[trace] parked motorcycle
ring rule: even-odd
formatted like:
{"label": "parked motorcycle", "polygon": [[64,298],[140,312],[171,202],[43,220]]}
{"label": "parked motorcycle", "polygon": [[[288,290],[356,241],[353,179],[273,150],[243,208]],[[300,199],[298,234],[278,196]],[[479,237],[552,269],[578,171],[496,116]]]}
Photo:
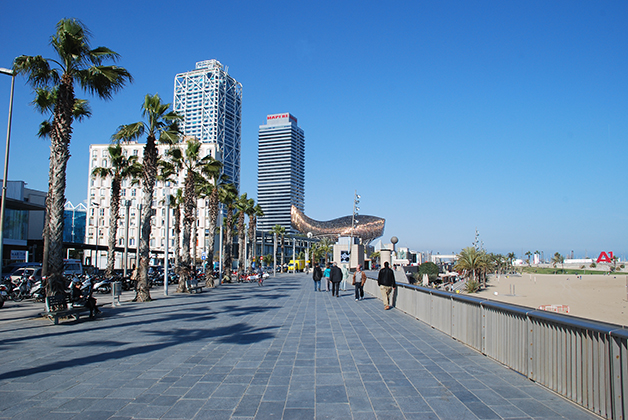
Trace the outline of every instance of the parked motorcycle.
{"label": "parked motorcycle", "polygon": [[13,301],[18,302],[31,297],[29,292],[30,290],[27,278],[23,277],[13,281],[14,286],[10,292],[9,296]]}
{"label": "parked motorcycle", "polygon": [[43,279],[38,281],[34,283],[30,290],[30,296],[38,302],[42,302],[45,300],[46,294],[45,282],[45,278],[41,278]]}
{"label": "parked motorcycle", "polygon": [[93,290],[99,293],[110,293],[112,288],[111,283],[112,283],[112,279],[108,278],[102,278],[93,285]]}
{"label": "parked motorcycle", "polygon": [[9,299],[8,289],[6,285],[4,284],[0,284],[0,308],[2,308],[4,304],[5,301]]}

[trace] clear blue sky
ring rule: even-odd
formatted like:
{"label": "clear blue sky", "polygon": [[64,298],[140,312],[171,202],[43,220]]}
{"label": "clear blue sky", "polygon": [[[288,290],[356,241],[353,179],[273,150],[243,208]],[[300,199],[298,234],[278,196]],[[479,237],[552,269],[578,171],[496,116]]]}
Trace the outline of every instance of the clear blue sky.
{"label": "clear blue sky", "polygon": [[[222,62],[243,86],[242,157],[242,191],[256,197],[257,130],[269,113],[289,112],[296,116],[306,135],[306,215],[322,221],[351,214],[354,189],[362,196],[361,212],[386,218],[385,240],[397,235],[400,244],[416,250],[450,253],[472,244],[476,227],[487,251],[521,253],[531,251],[596,256],[603,250],[628,257],[628,204],[625,178],[628,130],[628,1],[406,1],[402,2],[326,1],[309,2],[217,1],[168,2],[162,1],[36,1],[3,3],[0,8],[0,67],[7,67],[20,54],[52,56],[49,40],[60,18],[77,17],[93,31],[93,46],[105,45],[121,54],[120,64],[130,70],[136,81],[108,102],[92,99],[93,118],[75,125],[68,171],[67,198],[76,204],[87,198],[88,144],[107,143],[118,125],[139,120],[143,95],[156,92],[171,103],[175,74],[193,69],[197,61],[215,58]],[[22,77],[16,83],[9,180],[25,180],[31,188],[47,190],[48,143],[35,137],[41,118],[29,105],[33,95]],[[6,132],[10,79],[0,74],[0,135]]]}

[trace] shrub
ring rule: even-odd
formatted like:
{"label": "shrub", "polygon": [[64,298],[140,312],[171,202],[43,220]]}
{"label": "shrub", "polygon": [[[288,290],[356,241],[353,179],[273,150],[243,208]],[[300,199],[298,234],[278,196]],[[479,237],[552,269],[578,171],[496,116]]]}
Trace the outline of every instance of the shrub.
{"label": "shrub", "polygon": [[480,288],[480,284],[479,281],[475,280],[468,280],[465,285],[465,289],[466,293],[474,293],[478,292]]}

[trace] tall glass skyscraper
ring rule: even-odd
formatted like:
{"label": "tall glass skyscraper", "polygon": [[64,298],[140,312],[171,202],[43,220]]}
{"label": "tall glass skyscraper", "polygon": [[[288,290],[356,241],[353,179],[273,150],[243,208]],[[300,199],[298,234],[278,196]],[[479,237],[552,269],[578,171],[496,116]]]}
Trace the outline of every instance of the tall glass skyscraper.
{"label": "tall glass skyscraper", "polygon": [[258,219],[258,229],[269,230],[277,224],[286,228],[288,233],[296,233],[291,224],[291,205],[295,206],[300,210],[304,212],[305,150],[304,131],[298,127],[296,118],[288,113],[268,115],[266,125],[259,126],[258,145],[258,202],[264,212],[265,216]]}
{"label": "tall glass skyscraper", "polygon": [[219,61],[213,59],[196,63],[196,68],[192,71],[175,75],[173,110],[183,116],[184,120],[181,125],[182,132],[186,136],[194,136],[204,143],[216,143],[219,148],[219,155],[222,155],[223,170],[230,180],[239,190],[240,182],[241,128],[242,94],[242,85],[228,74],[228,68],[223,66]]}

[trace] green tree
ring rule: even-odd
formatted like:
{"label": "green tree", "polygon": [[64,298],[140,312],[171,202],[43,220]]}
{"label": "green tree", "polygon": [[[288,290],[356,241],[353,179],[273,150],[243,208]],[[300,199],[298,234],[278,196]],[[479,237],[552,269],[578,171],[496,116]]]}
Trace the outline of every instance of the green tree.
{"label": "green tree", "polygon": [[170,111],[170,104],[163,104],[158,94],[153,95],[147,94],[142,105],[142,115],[148,120],[120,126],[114,135],[114,139],[124,139],[135,140],[146,133],[147,137],[142,159],[142,173],[141,177],[143,192],[140,225],[141,232],[139,245],[138,280],[135,300],[142,302],[151,300],[149,289],[148,277],[152,208],[154,189],[157,176],[158,164],[158,157],[157,142],[165,144],[173,144],[177,142],[179,137],[178,121],[182,118],[173,111]]}
{"label": "green tree", "polygon": [[195,224],[196,218],[196,207],[199,191],[199,187],[204,181],[203,175],[213,174],[216,169],[220,167],[215,159],[210,155],[201,156],[201,144],[199,140],[194,137],[190,137],[185,140],[184,144],[178,144],[167,150],[166,155],[173,165],[176,172],[183,172],[184,176],[183,208],[184,212],[183,217],[182,266],[179,275],[179,283],[177,291],[181,293],[187,292],[187,284],[192,268],[192,262],[190,256],[191,247],[195,245],[196,241],[192,239],[192,229]]}
{"label": "green tree", "polygon": [[[552,264],[555,269],[558,263],[562,265],[564,262],[564,258],[560,253],[556,252],[553,257],[552,260]],[[564,265],[563,267],[562,266],[564,272]],[[556,275],[556,270],[555,273]]]}
{"label": "green tree", "polygon": [[529,265],[527,266],[531,266],[531,259],[532,253],[531,251],[527,251],[525,254],[527,258],[526,261],[526,263]]}
{"label": "green tree", "polygon": [[[221,174],[221,169],[222,165],[219,161],[215,160],[211,164],[212,171],[205,174],[202,180],[199,184],[199,196],[207,199],[208,211],[208,249],[206,259],[208,262],[214,261],[215,245],[215,237],[218,221],[221,191],[227,185],[227,177]],[[215,287],[214,278],[213,264],[209,262],[205,275],[205,282],[208,287]]]}
{"label": "green tree", "polygon": [[237,221],[238,241],[239,252],[238,253],[238,274],[243,275],[246,271],[246,264],[245,260],[246,250],[246,235],[245,216],[251,212],[254,205],[254,200],[248,198],[246,192],[237,198],[235,202],[235,207],[237,211],[236,216]]}
{"label": "green tree", "polygon": [[473,247],[465,247],[460,253],[454,267],[459,272],[461,272],[464,277],[471,281],[482,281],[483,287],[486,287],[486,282],[485,275],[488,265],[485,251],[477,249]]}
{"label": "green tree", "polygon": [[13,69],[18,74],[23,74],[34,88],[42,88],[54,93],[55,100],[52,121],[48,128],[51,144],[49,175],[49,188],[46,201],[45,244],[48,254],[45,269],[48,279],[48,295],[63,294],[65,286],[63,278],[63,229],[67,162],[70,156],[69,149],[77,101],[73,85],[77,83],[84,90],[102,99],[109,99],[127,83],[133,79],[127,70],[120,67],[102,65],[106,60],[116,61],[120,55],[105,47],[90,48],[90,32],[82,23],[75,19],[62,19],[57,23],[56,32],[51,38],[51,43],[56,55],[56,59],[46,59],[41,56],[20,56],[15,59]]}
{"label": "green tree", "polygon": [[110,205],[108,246],[107,265],[105,273],[105,277],[112,278],[115,261],[115,248],[117,240],[117,229],[119,220],[119,216],[121,192],[121,188],[123,180],[131,180],[135,181],[140,174],[142,169],[137,160],[137,156],[131,156],[127,158],[123,153],[121,145],[117,143],[109,146],[108,150],[111,165],[104,167],[97,167],[93,169],[92,175],[103,179],[110,178]]}
{"label": "green tree", "polygon": [[237,188],[232,184],[227,184],[219,191],[220,195],[220,201],[226,208],[226,216],[224,220],[223,249],[223,268],[225,272],[223,276],[227,281],[232,281],[232,263],[233,233],[235,225],[235,218],[234,213],[235,205],[235,201],[238,196]]}
{"label": "green tree", "polygon": [[264,216],[264,212],[259,204],[255,204],[255,205],[249,208],[249,214],[248,212],[249,220],[249,240],[251,244],[251,261],[256,261],[256,230],[257,218]]}
{"label": "green tree", "polygon": [[439,268],[435,263],[429,261],[423,263],[419,266],[418,273],[418,282],[422,281],[423,275],[427,274],[430,282],[435,282],[438,280]]}
{"label": "green tree", "polygon": [[513,262],[515,261],[516,257],[515,253],[513,252],[511,252],[507,254],[507,263],[509,272],[512,272],[513,270]]}
{"label": "green tree", "polygon": [[[285,227],[281,226],[277,224],[277,225],[273,226],[270,231],[275,234],[275,243],[279,238],[281,242],[281,268],[283,272],[283,268],[285,261],[284,262],[285,255],[285,237],[286,231]],[[275,253],[276,255],[276,251],[275,249]]]}

